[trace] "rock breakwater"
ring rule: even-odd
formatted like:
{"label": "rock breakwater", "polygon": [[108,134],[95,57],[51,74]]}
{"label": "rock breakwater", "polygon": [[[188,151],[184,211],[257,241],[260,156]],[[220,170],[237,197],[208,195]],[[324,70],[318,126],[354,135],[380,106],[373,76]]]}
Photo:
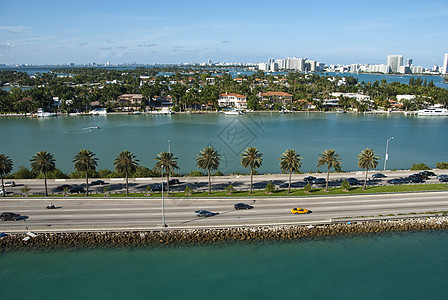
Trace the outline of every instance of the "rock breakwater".
{"label": "rock breakwater", "polygon": [[220,244],[234,242],[289,241],[304,239],[336,237],[341,236],[375,234],[385,232],[443,230],[448,229],[448,217],[432,217],[430,218],[372,222],[343,223],[326,225],[310,226],[271,226],[243,228],[184,230],[139,231],[133,232],[89,232],[67,233],[39,233],[35,236],[27,234],[12,234],[0,238],[0,249],[4,251],[19,249],[67,249],[109,247],[131,248],[136,247],[150,247],[174,245],[199,245]]}

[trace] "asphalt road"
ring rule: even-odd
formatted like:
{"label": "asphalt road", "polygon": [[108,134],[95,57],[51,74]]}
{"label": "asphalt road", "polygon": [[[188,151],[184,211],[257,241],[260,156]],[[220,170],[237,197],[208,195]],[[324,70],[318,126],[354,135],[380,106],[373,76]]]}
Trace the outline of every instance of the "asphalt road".
{"label": "asphalt road", "polygon": [[[448,211],[448,192],[432,192],[362,195],[291,198],[235,199],[197,199],[187,198],[165,199],[165,219],[169,229],[205,228],[240,226],[277,225],[298,224],[305,225],[326,223],[337,218],[352,217],[350,218],[395,214],[403,214],[436,211]],[[59,208],[50,210],[45,208],[48,203],[47,199],[23,198],[7,198],[0,200],[0,211],[5,212],[12,212],[21,214],[24,219],[17,221],[6,221],[0,222],[0,232],[22,232],[30,230],[37,232],[99,231],[104,230],[153,230],[162,228],[162,199],[117,199],[107,198],[94,200],[90,199],[61,198],[53,199],[53,204]],[[216,216],[204,218],[196,217],[194,211],[202,209],[220,213]],[[307,215],[294,215],[289,211],[295,207],[301,207],[309,209],[313,212]],[[233,205],[238,202],[243,202],[255,206],[250,210],[234,210]]]}
{"label": "asphalt road", "polygon": [[[234,176],[224,176],[212,177],[212,188],[215,190],[223,190],[231,183],[236,190],[249,190],[250,176]],[[196,191],[204,191],[208,189],[208,179],[205,175],[204,177],[175,177],[180,180],[180,184],[170,186],[171,191],[184,191],[187,185]],[[44,183],[42,179],[31,179],[25,180],[15,179],[16,187],[6,187],[6,190],[15,194],[20,194],[20,189],[25,185],[31,188],[29,194],[44,194]],[[106,182],[106,185],[98,186],[89,186],[89,191],[95,193],[104,193],[103,188],[107,186],[111,193],[125,193],[125,179],[121,178],[107,178],[102,180]],[[288,183],[288,174],[272,174],[270,175],[260,175],[254,176],[254,189],[264,189],[267,183],[271,181],[278,186],[284,183]],[[383,179],[372,179],[371,175],[377,172],[370,170],[368,178],[368,185],[387,185],[389,180],[396,178],[404,177],[416,173],[416,171],[387,171],[382,173],[388,176]],[[148,185],[153,186],[161,183],[161,178],[129,178],[129,192],[144,192]],[[71,185],[80,185],[85,187],[85,179],[47,179],[48,188],[49,194],[63,194],[63,191],[57,191],[56,187],[66,184]],[[361,171],[359,172],[335,173],[330,173],[329,186],[340,186],[343,179],[351,177],[356,178],[363,184],[365,177],[365,173]],[[292,177],[292,187],[301,188],[306,184],[303,179],[308,176],[320,177],[325,178],[327,173],[316,173],[312,174],[294,174]],[[425,181],[427,183],[439,183],[436,177],[432,177]],[[313,187],[321,187],[326,185],[324,183],[320,185],[313,185]],[[89,183],[98,179],[89,179]],[[448,173],[448,171],[443,173],[438,172],[438,175]]]}

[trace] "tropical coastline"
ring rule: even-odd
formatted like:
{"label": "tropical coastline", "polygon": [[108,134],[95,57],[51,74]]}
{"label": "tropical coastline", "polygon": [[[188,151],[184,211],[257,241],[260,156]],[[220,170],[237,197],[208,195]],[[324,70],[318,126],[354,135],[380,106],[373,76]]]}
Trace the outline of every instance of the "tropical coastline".
{"label": "tropical coastline", "polygon": [[371,235],[386,232],[448,230],[448,217],[434,217],[422,216],[424,217],[401,218],[397,220],[343,221],[336,221],[332,224],[320,224],[304,226],[293,226],[289,225],[216,229],[170,230],[126,232],[116,232],[112,231],[102,232],[60,232],[12,234],[0,238],[0,251],[8,251],[22,249],[34,250],[41,249],[74,249],[111,247],[126,248],[199,245],[222,244],[237,242],[243,242],[247,243],[269,241],[293,241],[311,239],[321,239],[333,237]]}

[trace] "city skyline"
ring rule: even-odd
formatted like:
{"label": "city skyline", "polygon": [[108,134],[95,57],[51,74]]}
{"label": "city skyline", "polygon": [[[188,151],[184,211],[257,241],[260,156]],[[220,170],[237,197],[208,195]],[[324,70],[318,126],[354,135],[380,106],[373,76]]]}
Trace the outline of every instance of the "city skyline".
{"label": "city skyline", "polygon": [[81,0],[75,6],[63,1],[0,1],[0,64],[55,64],[97,62],[109,62],[113,64],[138,62],[143,64],[162,63],[185,63],[213,61],[262,63],[271,57],[309,57],[326,64],[386,64],[385,55],[400,54],[427,68],[443,64],[444,56],[448,51],[448,34],[444,29],[444,22],[448,16],[448,3],[444,1],[377,1],[373,3],[360,3],[356,1],[321,1],[318,7],[310,1],[276,1],[275,6],[269,1],[226,1],[222,3],[212,3],[205,1],[171,1],[169,5],[153,1],[134,1],[124,6],[121,1],[98,2]]}

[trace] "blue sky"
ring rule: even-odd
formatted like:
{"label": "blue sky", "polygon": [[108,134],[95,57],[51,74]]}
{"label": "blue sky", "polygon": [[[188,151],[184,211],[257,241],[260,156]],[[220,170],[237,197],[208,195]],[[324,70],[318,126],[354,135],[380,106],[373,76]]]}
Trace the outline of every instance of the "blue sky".
{"label": "blue sky", "polygon": [[263,62],[270,57],[283,58],[290,56],[305,57],[329,64],[372,63],[386,63],[386,54],[402,54],[407,58],[413,58],[415,65],[430,67],[435,64],[441,65],[444,53],[448,53],[448,0],[402,1],[364,0],[350,1],[338,0],[300,1],[232,0],[146,1],[138,0],[118,1],[114,0],[102,1],[91,0],[57,1],[0,0],[0,63],[13,64],[47,64],[101,62],[121,63],[125,62],[158,63],[203,62],[209,60],[223,62]]}

